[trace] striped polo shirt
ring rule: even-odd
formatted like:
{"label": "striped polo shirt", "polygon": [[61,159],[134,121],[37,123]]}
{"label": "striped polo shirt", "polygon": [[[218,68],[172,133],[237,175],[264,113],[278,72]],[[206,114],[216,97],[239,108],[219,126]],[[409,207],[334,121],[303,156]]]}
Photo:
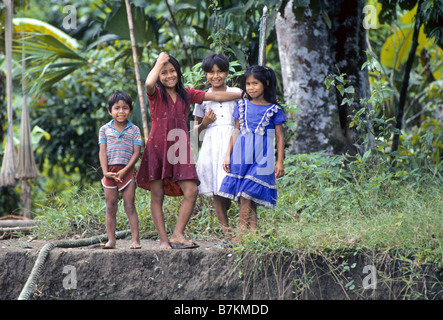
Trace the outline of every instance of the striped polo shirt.
{"label": "striped polo shirt", "polygon": [[114,119],[108,123],[101,127],[99,133],[99,144],[105,143],[107,152],[108,165],[127,165],[129,162],[133,154],[133,146],[138,145],[142,146],[141,136],[139,128],[127,119],[126,128],[120,133],[113,127]]}

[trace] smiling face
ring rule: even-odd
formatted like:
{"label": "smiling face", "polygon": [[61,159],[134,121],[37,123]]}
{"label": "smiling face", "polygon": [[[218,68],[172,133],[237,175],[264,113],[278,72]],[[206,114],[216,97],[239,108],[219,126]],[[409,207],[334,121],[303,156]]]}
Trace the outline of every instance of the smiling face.
{"label": "smiling face", "polygon": [[245,81],[246,86],[245,88],[247,93],[250,97],[250,100],[259,100],[263,99],[264,93],[264,88],[265,90],[263,83],[257,79],[252,75],[251,75],[246,78],[246,83]]}
{"label": "smiling face", "polygon": [[160,81],[166,89],[173,89],[177,85],[178,77],[177,72],[174,66],[169,62],[163,65],[161,69],[159,77]]}
{"label": "smiling face", "polygon": [[131,112],[130,106],[124,101],[120,100],[114,104],[109,112],[109,113],[115,121],[119,124],[125,124],[129,117]]}
{"label": "smiling face", "polygon": [[205,73],[208,81],[211,85],[213,89],[215,89],[224,88],[227,76],[227,72],[223,72],[217,65],[214,65],[210,71]]}

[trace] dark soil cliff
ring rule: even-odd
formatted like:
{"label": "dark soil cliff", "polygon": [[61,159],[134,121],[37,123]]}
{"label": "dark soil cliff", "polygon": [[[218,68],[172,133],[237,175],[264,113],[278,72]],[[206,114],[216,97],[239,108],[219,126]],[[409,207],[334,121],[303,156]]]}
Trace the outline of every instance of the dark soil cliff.
{"label": "dark soil cliff", "polygon": [[[142,250],[129,250],[129,240],[118,240],[116,250],[104,250],[97,246],[64,249],[56,248],[51,251],[45,263],[37,285],[32,294],[30,299],[71,299],[75,300],[110,299],[177,300],[253,300],[330,299],[402,299],[413,298],[442,299],[443,288],[441,271],[431,267],[425,272],[430,276],[419,279],[405,278],[397,272],[405,266],[385,264],[390,259],[385,255],[382,263],[375,265],[371,279],[371,269],[365,266],[372,266],[374,262],[369,255],[355,254],[330,258],[323,256],[308,257],[304,254],[285,255],[281,254],[263,255],[250,254],[241,256],[228,249],[221,249],[209,242],[199,242],[200,247],[196,249],[168,250],[157,250],[158,243],[151,240],[142,240]],[[4,240],[0,242],[0,299],[17,299],[31,271],[40,249],[46,243],[42,241]]]}

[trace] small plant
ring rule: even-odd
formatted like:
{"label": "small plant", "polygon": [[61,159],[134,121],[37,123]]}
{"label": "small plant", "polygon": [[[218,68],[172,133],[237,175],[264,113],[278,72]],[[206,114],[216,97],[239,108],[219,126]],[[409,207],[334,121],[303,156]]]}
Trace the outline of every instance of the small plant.
{"label": "small plant", "polygon": [[[414,173],[414,169],[423,168],[442,179],[441,171],[443,167],[442,163],[443,155],[443,125],[441,121],[428,117],[424,117],[420,125],[407,132],[400,132],[394,125],[396,117],[388,117],[385,107],[386,103],[391,100],[394,93],[385,78],[382,67],[372,55],[367,54],[368,60],[363,64],[362,69],[367,67],[370,73],[375,75],[371,84],[371,93],[369,98],[360,100],[360,108],[353,108],[353,114],[348,116],[351,117],[350,128],[354,128],[361,134],[363,141],[359,149],[362,154],[357,154],[355,160],[350,165],[351,169],[362,168],[368,165],[378,165],[381,173],[387,170],[394,170],[394,175],[403,177],[409,173]],[[351,106],[354,102],[353,96],[354,88],[346,78],[346,74],[329,74],[324,81],[327,89],[335,87],[343,98],[342,103]],[[391,152],[392,136],[400,133],[402,143],[397,151]]]}
{"label": "small plant", "polygon": [[341,96],[343,99],[341,103],[341,105],[347,104],[351,106],[354,101],[353,94],[355,94],[355,90],[353,86],[349,85],[350,81],[346,79],[346,73],[342,73],[344,74],[337,75],[333,74],[329,74],[325,79],[325,84],[327,89],[329,90],[331,86],[335,87],[339,92]]}
{"label": "small plant", "polygon": [[[373,82],[370,99],[360,99],[360,107],[352,109],[353,114],[348,116],[352,119],[349,125],[350,129],[354,127],[361,135],[363,139],[362,148],[359,149],[364,153],[371,149],[374,154],[380,152],[385,155],[389,146],[388,142],[392,133],[396,130],[392,125],[394,118],[386,118],[383,106],[384,100],[388,98],[391,91],[382,80]],[[325,78],[325,84],[327,89],[334,87],[338,90],[342,98],[341,106],[345,104],[353,107],[355,90],[346,77],[346,73],[338,75],[330,74]],[[368,60],[362,67],[371,66],[377,66],[376,62]]]}

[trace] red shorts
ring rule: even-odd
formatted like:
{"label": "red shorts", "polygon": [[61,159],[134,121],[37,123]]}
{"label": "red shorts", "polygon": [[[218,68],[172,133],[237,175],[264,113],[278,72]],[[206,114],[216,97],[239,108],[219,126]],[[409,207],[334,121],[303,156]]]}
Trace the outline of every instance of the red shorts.
{"label": "red shorts", "polygon": [[[129,185],[129,183],[133,180],[135,171],[135,167],[133,166],[131,170],[127,173],[122,182],[117,182],[113,179],[112,179],[105,177],[101,180],[102,184],[105,188],[117,188],[119,192]],[[112,165],[108,166],[108,171],[111,172],[117,172],[124,168],[126,166],[124,165]]]}

